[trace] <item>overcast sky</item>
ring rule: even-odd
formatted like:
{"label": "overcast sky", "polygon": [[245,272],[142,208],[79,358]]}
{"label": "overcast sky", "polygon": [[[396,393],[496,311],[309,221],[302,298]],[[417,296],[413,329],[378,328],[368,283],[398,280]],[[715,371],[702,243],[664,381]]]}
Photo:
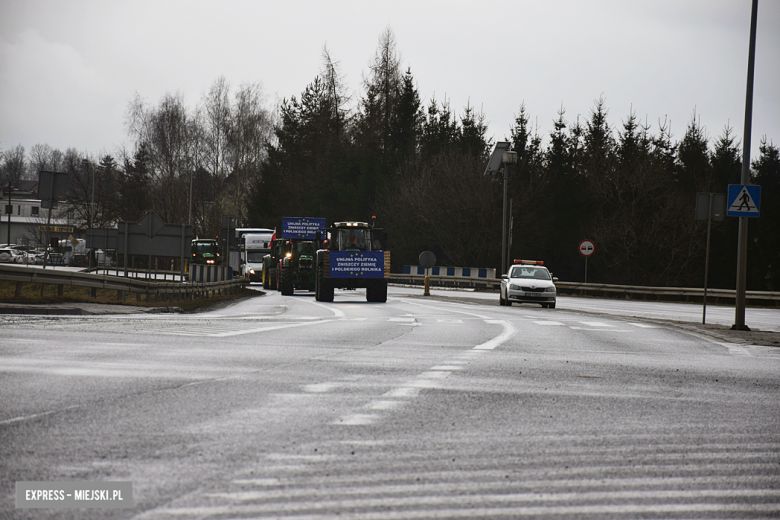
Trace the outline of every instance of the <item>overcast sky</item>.
{"label": "overcast sky", "polygon": [[[659,120],[669,119],[675,141],[682,137],[695,112],[711,139],[719,137],[728,123],[741,142],[743,134],[751,0],[548,0],[468,1],[388,0],[330,1],[0,0],[0,149],[44,143],[62,150],[72,147],[91,154],[114,153],[122,146],[133,147],[125,131],[125,111],[135,93],[155,105],[165,93],[181,92],[192,109],[212,83],[222,75],[234,88],[243,83],[261,83],[270,109],[282,99],[299,95],[321,70],[324,45],[338,64],[355,99],[362,94],[361,81],[376,50],[380,35],[389,27],[394,33],[404,69],[410,66],[423,101],[448,99],[459,115],[467,102],[484,112],[493,141],[506,139],[522,102],[541,134],[547,137],[562,106],[569,121],[588,117],[596,99],[605,99],[611,125],[617,130],[632,110],[656,132]],[[753,126],[753,159],[762,135],[780,145],[780,0],[759,0]]]}

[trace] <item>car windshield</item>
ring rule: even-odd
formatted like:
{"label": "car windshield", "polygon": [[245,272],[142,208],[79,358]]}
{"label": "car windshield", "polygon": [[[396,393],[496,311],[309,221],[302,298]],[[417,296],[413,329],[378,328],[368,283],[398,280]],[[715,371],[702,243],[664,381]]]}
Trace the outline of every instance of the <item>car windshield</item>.
{"label": "car windshield", "polygon": [[536,279],[541,280],[550,280],[549,272],[544,268],[521,266],[514,266],[510,274],[511,279],[512,278]]}
{"label": "car windshield", "polygon": [[253,263],[262,263],[264,257],[266,253],[262,252],[251,252],[247,253],[247,261]]}

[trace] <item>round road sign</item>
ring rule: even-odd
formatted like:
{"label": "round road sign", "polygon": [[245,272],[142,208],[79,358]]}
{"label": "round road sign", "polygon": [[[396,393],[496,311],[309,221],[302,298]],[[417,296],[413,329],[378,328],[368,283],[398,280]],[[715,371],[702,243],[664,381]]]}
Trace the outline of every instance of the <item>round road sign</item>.
{"label": "round road sign", "polygon": [[582,256],[587,257],[591,256],[595,252],[595,247],[592,241],[588,240],[582,240],[579,245],[579,252]]}
{"label": "round road sign", "polygon": [[436,259],[435,254],[429,251],[425,251],[419,255],[419,265],[426,269],[431,268],[435,265]]}

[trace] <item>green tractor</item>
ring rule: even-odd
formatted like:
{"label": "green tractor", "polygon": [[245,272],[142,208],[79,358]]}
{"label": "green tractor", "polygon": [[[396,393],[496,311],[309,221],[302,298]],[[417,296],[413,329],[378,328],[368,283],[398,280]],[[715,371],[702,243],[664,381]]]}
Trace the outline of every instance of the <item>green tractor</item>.
{"label": "green tractor", "polygon": [[288,239],[285,254],[280,260],[278,288],[283,295],[292,295],[295,289],[310,291],[315,289],[315,279],[314,261],[317,249],[321,247],[320,240]]}
{"label": "green tractor", "polygon": [[329,248],[317,250],[315,265],[316,274],[315,297],[316,301],[333,302],[335,288],[351,289],[365,288],[367,302],[387,302],[387,287],[390,269],[390,251],[383,251],[383,244],[387,238],[387,232],[363,222],[337,222],[325,231],[330,233]]}
{"label": "green tractor", "polygon": [[278,238],[272,240],[271,245],[271,252],[263,257],[263,289],[278,290],[279,286],[279,268],[281,259],[286,256],[289,250],[288,239]]}

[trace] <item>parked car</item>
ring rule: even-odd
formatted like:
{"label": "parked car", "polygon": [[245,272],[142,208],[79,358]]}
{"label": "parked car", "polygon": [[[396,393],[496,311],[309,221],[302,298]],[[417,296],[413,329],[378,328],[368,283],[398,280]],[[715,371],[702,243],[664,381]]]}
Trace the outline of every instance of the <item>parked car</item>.
{"label": "parked car", "polygon": [[9,248],[0,249],[0,262],[7,263],[15,263],[19,264],[24,263],[24,254],[20,252],[15,249]]}

